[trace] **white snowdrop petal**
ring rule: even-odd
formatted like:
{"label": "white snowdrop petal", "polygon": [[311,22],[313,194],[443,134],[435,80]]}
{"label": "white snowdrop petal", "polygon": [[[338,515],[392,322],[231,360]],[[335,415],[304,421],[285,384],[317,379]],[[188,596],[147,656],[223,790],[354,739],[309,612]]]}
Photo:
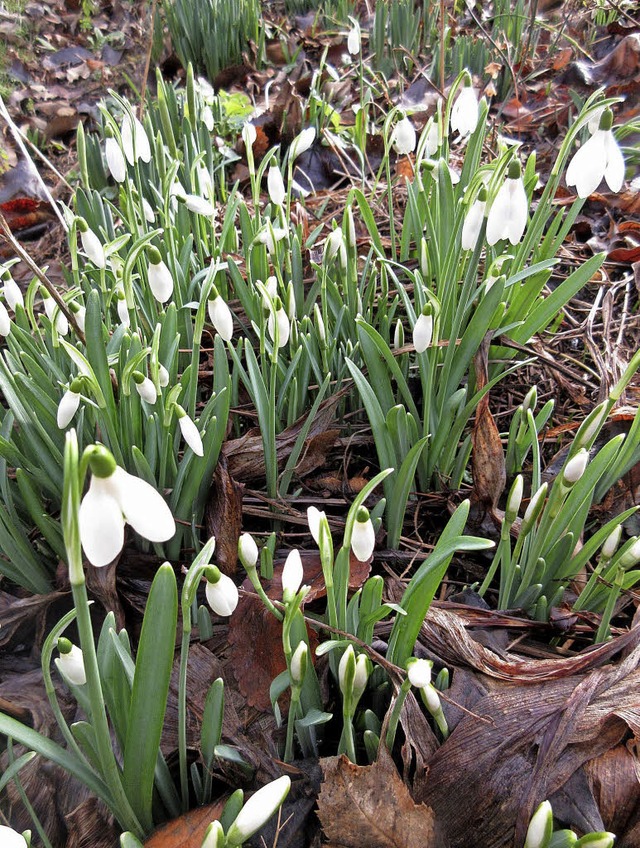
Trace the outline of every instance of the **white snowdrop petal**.
{"label": "white snowdrop petal", "polygon": [[625,161],[621,150],[612,132],[609,131],[605,144],[607,157],[606,168],[604,174],[605,179],[610,190],[614,192],[620,191],[624,182],[625,172]]}
{"label": "white snowdrop petal", "polygon": [[155,299],[160,303],[164,303],[172,296],[174,285],[172,275],[164,261],[162,260],[158,263],[149,263],[148,270],[148,278],[150,288]]}
{"label": "white snowdrop petal", "polygon": [[413,343],[417,353],[422,353],[428,348],[431,342],[433,330],[433,315],[428,315],[420,314],[414,326],[413,333]]}
{"label": "white snowdrop petal", "polygon": [[11,320],[7,310],[4,303],[0,302],[0,335],[4,337],[9,336],[11,329]]}
{"label": "white snowdrop petal", "polygon": [[411,685],[419,689],[423,688],[431,683],[432,665],[428,660],[422,659],[417,659],[408,665],[408,677]]}
{"label": "white snowdrop petal", "polygon": [[227,831],[226,844],[229,848],[235,848],[246,841],[264,825],[279,808],[283,802],[289,790],[291,783],[289,776],[284,776],[265,785],[251,796]]}
{"label": "white snowdrop petal", "polygon": [[291,160],[294,160],[309,149],[314,143],[316,136],[316,132],[315,127],[308,127],[302,131],[293,141],[289,150],[289,156]]}
{"label": "white snowdrop petal", "polygon": [[500,189],[490,208],[487,221],[486,236],[488,244],[492,245],[500,240],[508,237],[509,218],[510,210],[510,202],[508,186],[505,183]]}
{"label": "white snowdrop petal", "polygon": [[201,436],[197,426],[189,416],[185,415],[178,419],[182,435],[186,443],[197,456],[204,456],[204,450]]}
{"label": "white snowdrop petal", "polygon": [[286,192],[281,171],[277,166],[272,165],[269,169],[267,179],[267,183],[269,196],[272,203],[277,206],[282,206],[286,197]]}
{"label": "white snowdrop petal", "polygon": [[468,212],[463,224],[461,239],[461,246],[463,250],[475,250],[484,218],[486,203],[478,200],[475,200]]}
{"label": "white snowdrop petal", "polygon": [[4,283],[3,290],[6,301],[9,308],[14,311],[15,311],[17,305],[24,306],[24,298],[21,289],[12,277],[9,277]]}
{"label": "white snowdrop petal", "polygon": [[405,117],[397,124],[392,133],[391,140],[395,150],[400,155],[405,155],[411,153],[415,149],[416,143],[416,134],[415,129],[411,121]]}
{"label": "white snowdrop petal", "polygon": [[10,827],[4,825],[0,825],[0,845],[4,848],[27,848],[27,844],[26,841],[22,835]]}
{"label": "white snowdrop petal", "polygon": [[515,245],[520,241],[525,230],[528,216],[528,204],[523,182],[521,178],[514,180],[507,180],[509,184],[509,191],[510,201],[508,219],[508,236],[511,243]]}
{"label": "white snowdrop petal", "polygon": [[217,615],[226,617],[231,615],[235,611],[238,601],[238,590],[235,584],[231,578],[224,574],[220,574],[219,580],[215,583],[207,581],[205,592],[207,601],[212,609]]}
{"label": "white snowdrop petal", "polygon": [[72,391],[69,388],[64,394],[58,406],[57,413],[57,425],[59,429],[65,429],[73,418],[80,404],[80,394]]}
{"label": "white snowdrop petal", "polygon": [[126,179],[127,169],[126,161],[121,147],[117,140],[113,137],[108,137],[105,142],[105,156],[109,171],[116,182],[121,183]]}
{"label": "white snowdrop petal", "polygon": [[135,384],[136,389],[140,397],[146,402],[151,405],[155,404],[157,400],[157,391],[152,381],[148,378],[144,378],[144,380],[140,383]]}
{"label": "white snowdrop petal", "polygon": [[569,164],[566,174],[566,182],[569,187],[575,185],[577,194],[581,198],[586,198],[595,191],[604,176],[607,152],[606,145],[606,132],[598,129],[594,134],[576,153]]}
{"label": "white snowdrop petal", "polygon": [[362,562],[367,561],[373,553],[375,545],[375,534],[371,520],[369,518],[366,522],[355,521],[351,542],[351,547],[356,559]]}
{"label": "white snowdrop petal", "polygon": [[93,476],[88,491],[82,500],[79,512],[79,524],[82,547],[87,558],[92,565],[99,567],[105,566],[112,562],[121,550],[124,543],[124,518],[121,508],[114,498],[108,479]]}
{"label": "white snowdrop petal", "polygon": [[251,568],[256,566],[259,556],[259,551],[256,542],[250,533],[243,533],[239,540],[239,556],[245,568]]}
{"label": "white snowdrop petal", "polygon": [[310,506],[307,510],[307,520],[312,537],[317,544],[319,544],[320,522],[323,517],[326,517],[326,513],[318,509],[314,506]]}
{"label": "white snowdrop petal", "polygon": [[173,538],[176,529],[174,519],[169,507],[160,493],[150,484],[118,467],[112,476],[115,494],[119,506],[127,522],[142,536],[152,542],[163,542]]}
{"label": "white snowdrop petal", "polygon": [[84,251],[88,258],[100,269],[106,268],[106,259],[103,246],[99,238],[92,230],[89,229],[80,233],[81,243]]}
{"label": "white snowdrop petal", "polygon": [[303,567],[299,551],[293,548],[288,555],[282,573],[282,581],[283,593],[287,593],[291,596],[295,595],[299,589],[303,579]]}
{"label": "white snowdrop petal", "polygon": [[63,676],[71,683],[78,686],[86,684],[86,675],[83,658],[82,650],[76,645],[72,645],[71,650],[67,653],[62,653],[55,660],[56,665]]}
{"label": "white snowdrop petal", "polygon": [[217,295],[216,297],[208,302],[208,311],[210,319],[215,329],[224,341],[228,342],[232,339],[233,333],[233,316],[226,302],[221,295]]}

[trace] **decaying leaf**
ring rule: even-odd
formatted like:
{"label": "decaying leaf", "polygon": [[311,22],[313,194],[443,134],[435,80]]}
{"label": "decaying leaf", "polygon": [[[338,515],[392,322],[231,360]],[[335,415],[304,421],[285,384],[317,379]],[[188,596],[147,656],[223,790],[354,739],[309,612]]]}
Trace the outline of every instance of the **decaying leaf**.
{"label": "decaying leaf", "polygon": [[219,819],[223,809],[226,797],[212,804],[202,807],[198,807],[178,818],[171,821],[157,830],[144,843],[145,848],[201,848],[202,843],[206,829],[212,821]]}
{"label": "decaying leaf", "polygon": [[242,495],[244,487],[233,479],[228,471],[226,457],[221,455],[214,474],[213,483],[205,509],[204,520],[207,536],[216,536],[215,562],[226,575],[235,574],[237,563],[237,547],[242,525]]}
{"label": "decaying leaf", "polygon": [[444,845],[444,840],[437,835],[433,811],[424,804],[416,804],[399,775],[391,758],[382,747],[380,756],[374,764],[364,767],[353,764],[344,756],[327,758],[321,761],[324,779],[318,799],[318,813],[325,834],[332,848],[431,848]]}
{"label": "decaying leaf", "polygon": [[[472,435],[473,448],[472,455],[472,463],[474,487],[473,497],[475,502],[484,506],[489,512],[493,512],[504,489],[506,481],[506,473],[504,453],[499,432],[489,406],[490,394],[486,393],[478,403]],[[488,332],[474,358],[477,391],[483,390],[488,380],[488,353],[492,335]]]}

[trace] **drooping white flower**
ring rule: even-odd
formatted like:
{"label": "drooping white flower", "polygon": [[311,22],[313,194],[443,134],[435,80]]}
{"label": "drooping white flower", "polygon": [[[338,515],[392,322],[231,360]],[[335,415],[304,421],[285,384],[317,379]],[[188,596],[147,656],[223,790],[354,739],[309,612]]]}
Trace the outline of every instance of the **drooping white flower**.
{"label": "drooping white flower", "polygon": [[66,429],[73,418],[80,404],[80,381],[74,380],[63,396],[58,406],[57,413],[57,425],[59,429]]}
{"label": "drooping white flower", "polygon": [[127,164],[121,147],[117,140],[112,136],[106,138],[105,145],[105,156],[109,171],[116,182],[121,183],[125,181],[127,173]]}
{"label": "drooping white flower", "polygon": [[273,254],[276,249],[276,244],[288,235],[288,230],[282,227],[273,227],[270,222],[256,235],[256,241],[265,245],[269,254]]}
{"label": "drooping white flower", "polygon": [[289,791],[291,783],[289,776],[283,776],[267,784],[251,796],[227,831],[225,844],[230,848],[236,848],[245,842],[262,827],[281,806]]}
{"label": "drooping white flower", "polygon": [[347,49],[352,56],[359,55],[361,48],[361,33],[359,24],[355,19],[350,18],[352,25],[347,37]]}
{"label": "drooping white flower", "polygon": [[484,220],[486,207],[486,191],[483,187],[478,197],[473,203],[469,209],[465,218],[463,225],[461,237],[461,246],[463,250],[474,250],[477,244]]}
{"label": "drooping white flower", "polygon": [[184,409],[177,403],[175,407],[178,418],[178,422],[183,438],[186,443],[196,455],[202,457],[204,454],[204,450],[201,436],[198,428],[194,421],[189,417]]}
{"label": "drooping white flower", "polygon": [[427,132],[424,145],[424,153],[429,157],[434,156],[439,147],[439,133],[438,124],[433,120]]}
{"label": "drooping white flower", "polygon": [[462,138],[474,132],[477,126],[479,117],[478,110],[478,102],[476,93],[470,85],[464,85],[452,107],[450,120],[450,124],[452,132],[458,131]]}
{"label": "drooping white flower", "polygon": [[238,544],[238,556],[244,568],[248,570],[256,568],[259,556],[259,551],[256,543],[251,534],[247,533],[243,533],[240,537]]}
{"label": "drooping white flower", "polygon": [[21,289],[10,274],[9,274],[4,278],[3,291],[5,299],[9,308],[15,312],[17,305],[24,306],[24,298]]}
{"label": "drooping white flower", "polygon": [[268,172],[267,181],[268,191],[271,202],[277,206],[282,206],[286,197],[286,192],[283,177],[279,167],[276,165],[271,165]]}
{"label": "drooping white flower", "polygon": [[211,133],[214,129],[214,118],[212,110],[209,105],[205,105],[202,110],[200,115],[201,119],[207,130]]}
{"label": "drooping white flower", "polygon": [[527,223],[528,209],[528,203],[521,174],[521,167],[518,160],[512,160],[509,166],[507,178],[499,190],[490,208],[487,221],[486,236],[489,245],[493,245],[500,240],[508,238],[512,245],[517,244],[522,237]]}
{"label": "drooping white flower", "polygon": [[244,143],[246,148],[252,148],[253,145],[257,137],[257,132],[255,127],[251,122],[246,122],[243,126],[241,134]]}
{"label": "drooping white flower", "polygon": [[589,453],[586,449],[582,448],[571,458],[564,469],[562,479],[565,484],[572,485],[576,483],[583,475],[589,461]]}
{"label": "drooping white flower", "polygon": [[307,510],[307,518],[308,524],[312,537],[317,544],[319,544],[320,524],[321,520],[326,517],[326,513],[318,509],[314,506],[309,506]]}
{"label": "drooping white flower", "polygon": [[527,832],[525,840],[524,848],[545,848],[550,841],[553,830],[553,815],[551,805],[549,801],[545,799],[540,805],[532,817]]}
{"label": "drooping white flower", "polygon": [[211,218],[216,215],[216,211],[213,205],[203,197],[193,194],[187,194],[183,197],[178,199],[183,201],[190,212]]}
{"label": "drooping white flower", "polygon": [[592,194],[604,178],[611,191],[618,192],[622,188],[625,174],[625,164],[623,155],[611,129],[613,118],[611,110],[605,109],[600,119],[599,128],[591,137],[576,153],[569,164],[566,175],[567,186],[575,186],[579,198],[585,198]]}
{"label": "drooping white flower", "polygon": [[285,563],[282,574],[283,600],[286,602],[291,600],[297,593],[302,583],[304,574],[303,567],[299,551],[294,549],[289,552]]}
{"label": "drooping white flower", "polygon": [[274,308],[270,310],[267,325],[269,334],[274,343],[276,342],[276,331],[277,333],[277,344],[278,348],[285,347],[288,343],[290,332],[290,324],[288,316],[282,305],[280,300],[277,296],[274,302]]}
{"label": "drooping white flower", "polygon": [[123,547],[125,522],[129,524],[142,536],[152,542],[163,542],[172,538],[176,529],[174,519],[168,506],[158,491],[148,483],[117,466],[111,454],[102,445],[95,445],[90,456],[90,466],[93,473],[88,490],[82,501],[79,512],[80,535],[83,549],[88,560],[95,566],[104,566],[112,562]]}
{"label": "drooping white flower", "polygon": [[4,848],[27,848],[27,843],[24,837],[20,833],[9,827],[4,825],[0,825],[0,845]]}
{"label": "drooping white flower", "polygon": [[85,670],[82,650],[77,646],[72,644],[65,638],[59,638],[58,643],[59,657],[55,659],[55,664],[65,679],[74,685],[81,686],[86,683],[86,674]]}
{"label": "drooping white flower", "polygon": [[148,251],[149,264],[147,269],[149,286],[154,297],[161,304],[166,302],[171,296],[173,292],[174,284],[173,278],[166,264],[162,259],[160,253],[157,249],[152,247]]}
{"label": "drooping white flower", "polygon": [[417,139],[415,129],[409,118],[405,117],[397,123],[391,135],[390,142],[398,155],[407,155],[413,152],[416,146]]}
{"label": "drooping white flower", "polygon": [[207,601],[214,612],[219,616],[228,617],[235,611],[239,597],[238,590],[232,579],[218,570],[215,566],[210,566],[205,570],[206,584],[206,588],[205,592]]}
{"label": "drooping white flower", "polygon": [[86,308],[80,304],[74,301],[70,301],[68,305],[74,315],[76,323],[81,332],[85,332]]}
{"label": "drooping white flower", "polygon": [[424,659],[412,659],[407,665],[407,670],[408,678],[412,686],[421,689],[431,683],[432,662]]}
{"label": "drooping white flower", "polygon": [[45,313],[51,322],[54,323],[54,314],[55,316],[55,328],[61,336],[67,335],[69,328],[68,321],[66,317],[59,308],[56,302],[46,290],[42,287],[41,291],[43,299],[43,304]]}
{"label": "drooping white flower", "polygon": [[291,658],[290,667],[290,675],[293,683],[297,685],[301,685],[304,677],[308,658],[308,646],[302,639],[298,645]]}
{"label": "drooping white flower", "polygon": [[640,560],[640,538],[636,537],[632,537],[629,541],[632,542],[631,546],[623,553],[617,564],[626,570],[636,565]]}
{"label": "drooping white flower", "polygon": [[4,303],[0,302],[0,335],[4,337],[10,335],[12,323],[9,315]]}
{"label": "drooping white flower", "polygon": [[233,316],[229,307],[224,299],[220,294],[216,294],[216,296],[208,301],[208,313],[211,321],[216,331],[226,343],[232,339],[233,333]]}
{"label": "drooping white flower", "polygon": [[169,385],[170,377],[169,373],[165,367],[159,362],[158,369],[158,382],[160,387],[164,388]]}
{"label": "drooping white flower", "polygon": [[351,540],[351,548],[356,559],[362,562],[367,561],[372,555],[375,545],[375,532],[367,508],[363,506],[359,508],[354,525]]}
{"label": "drooping white flower", "polygon": [[289,158],[293,161],[303,153],[310,149],[314,142],[316,137],[316,129],[312,126],[301,131],[291,144],[289,150]]}
{"label": "drooping white flower", "polygon": [[413,329],[413,341],[414,347],[417,353],[422,353],[428,348],[431,343],[433,332],[433,319],[432,308],[428,303],[423,309],[417,319]]}
{"label": "drooping white flower", "polygon": [[153,209],[147,199],[143,197],[141,202],[142,204],[142,209],[144,217],[147,223],[153,224],[155,220],[155,214]]}
{"label": "drooping white flower", "polygon": [[117,311],[120,322],[127,329],[130,325],[130,317],[125,295],[123,289],[119,289],[116,291]]}
{"label": "drooping white flower", "polygon": [[133,165],[139,160],[148,163],[151,159],[151,150],[149,140],[145,130],[142,124],[136,117],[131,114],[127,114],[123,120],[121,131],[122,148],[129,164]]}
{"label": "drooping white flower", "polygon": [[87,222],[83,218],[78,218],[76,222],[83,250],[86,255],[98,269],[106,269],[106,259],[103,245],[98,237],[88,226]]}
{"label": "drooping white flower", "polygon": [[328,262],[337,256],[341,267],[346,269],[347,261],[347,256],[346,245],[341,227],[335,227],[325,241],[323,258],[324,262]]}
{"label": "drooping white flower", "polygon": [[132,375],[136,390],[143,401],[153,406],[157,400],[157,391],[153,382],[147,377],[139,371],[134,371]]}

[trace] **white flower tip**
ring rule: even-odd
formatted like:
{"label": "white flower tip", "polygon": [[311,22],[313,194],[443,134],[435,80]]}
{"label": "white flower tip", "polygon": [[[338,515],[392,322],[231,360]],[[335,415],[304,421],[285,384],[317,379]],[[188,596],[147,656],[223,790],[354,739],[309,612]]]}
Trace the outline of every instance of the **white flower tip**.
{"label": "white flower tip", "polygon": [[551,805],[549,801],[545,799],[540,805],[532,817],[527,831],[524,848],[541,848],[547,844],[551,836],[553,829],[553,815]]}
{"label": "white flower tip", "polygon": [[257,564],[259,556],[259,551],[256,542],[250,533],[243,533],[240,537],[238,544],[238,555],[245,569],[250,568],[255,568]]}
{"label": "white flower tip", "polygon": [[301,586],[304,574],[303,567],[299,551],[294,549],[289,552],[283,569],[282,576],[283,598],[290,600],[295,596]]}
{"label": "white flower tip", "polygon": [[207,579],[205,593],[208,602],[213,611],[218,615],[224,617],[230,616],[235,610],[237,606],[239,597],[238,589],[232,579],[224,574],[220,573],[218,580],[214,584]]}
{"label": "white flower tip", "polygon": [[408,678],[412,686],[419,689],[423,688],[431,683],[432,662],[424,659],[415,659],[408,662],[407,669]]}

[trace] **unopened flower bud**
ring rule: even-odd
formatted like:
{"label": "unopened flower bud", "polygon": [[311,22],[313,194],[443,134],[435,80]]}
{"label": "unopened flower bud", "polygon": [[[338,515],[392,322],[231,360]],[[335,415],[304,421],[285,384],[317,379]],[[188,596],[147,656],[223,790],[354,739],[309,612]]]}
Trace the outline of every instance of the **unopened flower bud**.
{"label": "unopened flower bud", "polygon": [[286,603],[292,600],[297,593],[301,585],[304,575],[302,563],[299,551],[293,548],[288,555],[282,573],[283,601]]}
{"label": "unopened flower bud", "polygon": [[553,831],[553,815],[551,805],[546,799],[540,805],[532,817],[526,835],[524,848],[547,848],[551,839]]}
{"label": "unopened flower bud", "polygon": [[259,551],[256,543],[251,534],[247,533],[243,533],[240,537],[238,543],[238,556],[244,568],[248,571],[256,568],[259,556]]}
{"label": "unopened flower bud", "polygon": [[432,662],[424,659],[420,659],[412,658],[407,664],[407,674],[411,685],[419,689],[423,688],[431,683]]}
{"label": "unopened flower bud", "polygon": [[563,483],[568,486],[574,485],[583,475],[586,469],[589,459],[589,454],[587,450],[582,448],[569,460],[564,469],[562,479]]}
{"label": "unopened flower bud", "polygon": [[604,559],[609,560],[614,556],[619,544],[622,532],[622,525],[618,525],[607,537],[601,549],[601,555]]}
{"label": "unopened flower bud", "polygon": [[308,647],[305,641],[300,641],[291,659],[290,668],[290,674],[293,685],[301,686],[306,670],[308,658]]}

